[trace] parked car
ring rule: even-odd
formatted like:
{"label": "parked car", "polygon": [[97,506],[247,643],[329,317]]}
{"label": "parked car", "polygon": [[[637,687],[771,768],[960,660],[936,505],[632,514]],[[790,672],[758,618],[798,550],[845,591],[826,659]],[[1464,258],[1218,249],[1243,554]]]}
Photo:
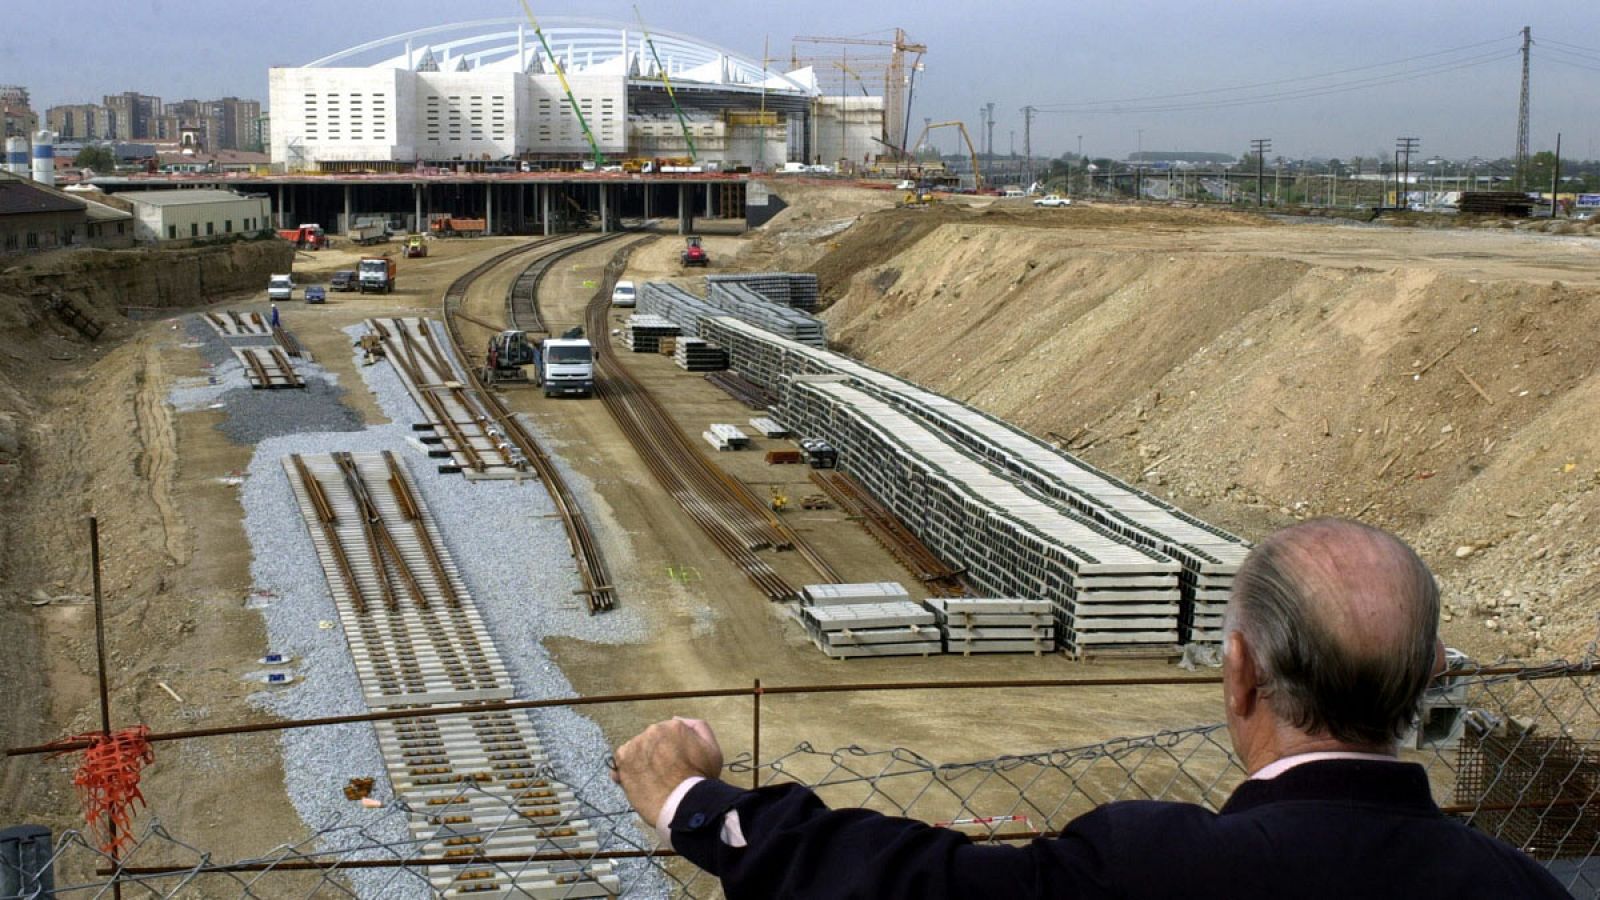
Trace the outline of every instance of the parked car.
{"label": "parked car", "polygon": [[637,294],[634,282],[626,280],[616,282],[611,297],[611,305],[621,307],[635,307],[637,302]]}
{"label": "parked car", "polygon": [[1063,197],[1058,195],[1050,195],[1033,200],[1035,207],[1048,208],[1058,208],[1070,206],[1072,202],[1070,198]]}
{"label": "parked car", "polygon": [[305,290],[305,302],[309,304],[321,304],[326,302],[326,292],[323,286],[319,285],[308,286]]}
{"label": "parked car", "polygon": [[339,270],[334,273],[330,282],[331,290],[346,292],[357,290],[357,276],[355,270]]}

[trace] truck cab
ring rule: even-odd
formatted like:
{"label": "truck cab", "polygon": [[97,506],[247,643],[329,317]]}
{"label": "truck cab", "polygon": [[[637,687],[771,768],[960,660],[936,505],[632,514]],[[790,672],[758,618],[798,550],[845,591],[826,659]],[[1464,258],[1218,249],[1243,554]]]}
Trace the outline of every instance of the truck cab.
{"label": "truck cab", "polygon": [[585,337],[549,337],[536,346],[535,365],[538,382],[547,397],[561,394],[592,395],[594,382],[592,345]]}
{"label": "truck cab", "polygon": [[269,277],[268,297],[269,301],[289,301],[293,298],[294,285],[291,274],[274,274]]}
{"label": "truck cab", "polygon": [[386,257],[365,257],[358,262],[358,276],[360,292],[364,294],[369,292],[392,293],[395,286],[396,265],[393,259]]}

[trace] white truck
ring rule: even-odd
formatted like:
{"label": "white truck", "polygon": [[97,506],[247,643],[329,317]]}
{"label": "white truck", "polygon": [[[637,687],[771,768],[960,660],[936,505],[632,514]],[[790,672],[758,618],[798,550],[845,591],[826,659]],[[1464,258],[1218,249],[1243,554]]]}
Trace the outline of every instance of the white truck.
{"label": "white truck", "polygon": [[386,223],[381,220],[361,220],[349,229],[347,236],[353,243],[364,246],[389,241],[389,235]]}
{"label": "white truck", "polygon": [[589,340],[583,337],[581,328],[573,328],[559,337],[550,337],[536,344],[534,361],[537,380],[546,397],[562,394],[575,394],[586,397],[592,395],[594,383],[593,362],[593,349]]}
{"label": "white truck", "polygon": [[294,285],[291,274],[274,274],[269,277],[268,297],[269,301],[290,301],[293,297]]}

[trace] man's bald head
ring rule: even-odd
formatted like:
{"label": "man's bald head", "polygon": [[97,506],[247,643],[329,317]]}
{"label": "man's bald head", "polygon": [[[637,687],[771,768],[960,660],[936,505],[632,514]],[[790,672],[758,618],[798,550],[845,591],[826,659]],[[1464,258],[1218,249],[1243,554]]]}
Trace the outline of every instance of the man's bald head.
{"label": "man's bald head", "polygon": [[1328,518],[1310,521],[1275,532],[1253,550],[1236,576],[1228,610],[1229,629],[1242,632],[1254,656],[1263,694],[1277,718],[1307,734],[1326,735],[1347,743],[1376,746],[1391,744],[1410,726],[1435,665],[1439,595],[1432,573],[1410,547],[1387,532],[1352,521]]}

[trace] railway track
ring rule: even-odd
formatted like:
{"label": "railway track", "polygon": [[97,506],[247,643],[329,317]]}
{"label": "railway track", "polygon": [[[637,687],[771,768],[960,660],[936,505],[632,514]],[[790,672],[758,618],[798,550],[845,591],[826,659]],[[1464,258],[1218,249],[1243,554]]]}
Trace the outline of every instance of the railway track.
{"label": "railway track", "polygon": [[713,541],[770,600],[790,600],[797,592],[757,551],[766,549],[797,550],[827,582],[841,581],[839,575],[808,544],[784,524],[745,485],[708,460],[686,436],[646,387],[614,359],[607,319],[609,302],[605,291],[599,291],[587,309],[588,332],[597,349],[596,392],[658,482]]}
{"label": "railway track", "polygon": [[[616,596],[604,559],[587,520],[558,469],[533,437],[497,396],[485,388],[471,366],[463,365],[459,373],[462,381],[482,405],[485,420],[493,423],[544,483],[560,517],[569,540],[582,585],[581,590],[592,614],[615,608]],[[533,265],[544,265],[541,273],[562,256],[619,238],[621,233],[596,237],[562,238],[537,242],[495,255],[457,278],[446,290],[442,304],[445,330],[458,358],[464,361],[473,358],[466,350],[456,321],[469,289],[476,280],[506,261],[531,251],[546,250]],[[508,301],[508,327],[522,328],[514,308]],[[536,310],[536,301],[530,295],[529,304]]]}
{"label": "railway track", "polygon": [[306,388],[306,382],[296,370],[285,352],[276,346],[267,347],[255,346],[235,346],[230,348],[235,356],[243,365],[252,389]]}
{"label": "railway track", "polygon": [[[283,463],[327,580],[368,708],[411,708],[502,700],[515,694],[510,676],[404,464],[390,452],[291,455]],[[435,891],[446,897],[614,897],[621,885],[609,862],[593,859],[599,843],[572,792],[549,776],[553,766],[527,716],[519,711],[485,710],[424,719],[390,719],[375,725],[395,799],[413,811],[408,821],[419,855],[460,861],[428,868],[427,877]],[[508,869],[485,862],[484,856],[537,853],[569,856]]]}

